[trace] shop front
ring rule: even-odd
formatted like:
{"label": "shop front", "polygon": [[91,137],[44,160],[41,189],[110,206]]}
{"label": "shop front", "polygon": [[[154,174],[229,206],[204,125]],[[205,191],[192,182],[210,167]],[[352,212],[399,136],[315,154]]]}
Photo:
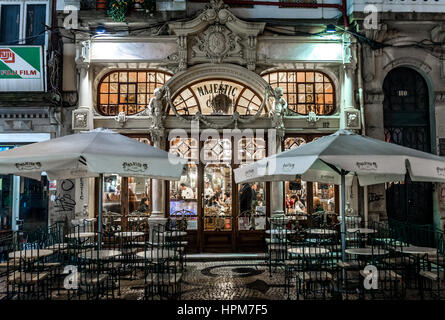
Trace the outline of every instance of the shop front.
{"label": "shop front", "polygon": [[[179,181],[163,182],[111,176],[105,179],[105,206],[106,210],[127,214],[137,210],[142,198],[148,198],[149,214],[173,221],[187,221],[181,225],[188,231],[188,252],[262,252],[270,216],[284,214],[295,220],[319,211],[338,214],[339,200],[337,187],[330,185],[299,180],[241,185],[235,184],[233,170],[239,167],[281,151],[295,147],[336,131],[340,128],[360,129],[360,111],[354,108],[353,79],[355,60],[354,48],[350,38],[334,37],[272,36],[264,33],[264,23],[245,22],[237,18],[226,7],[206,9],[199,17],[188,21],[169,22],[169,34],[157,37],[125,37],[118,40],[105,37],[80,42],[76,61],[80,72],[79,107],[73,114],[73,130],[80,131],[101,127],[112,129],[187,159],[188,163]],[[357,197],[352,188],[346,200],[357,213]]]}

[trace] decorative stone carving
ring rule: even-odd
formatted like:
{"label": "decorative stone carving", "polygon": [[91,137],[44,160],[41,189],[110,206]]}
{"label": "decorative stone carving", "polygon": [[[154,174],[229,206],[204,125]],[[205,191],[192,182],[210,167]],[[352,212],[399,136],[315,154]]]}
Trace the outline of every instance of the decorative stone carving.
{"label": "decorative stone carving", "polygon": [[348,109],[344,110],[345,116],[344,114],[345,124],[345,129],[350,130],[359,130],[361,127],[360,115],[360,111],[353,108]]}
{"label": "decorative stone carving", "polygon": [[195,35],[194,40],[195,44],[192,48],[192,56],[196,58],[202,58],[207,57],[214,63],[221,63],[227,57],[243,57],[242,47],[240,43],[241,39],[240,36],[234,34],[224,26],[217,24],[210,27],[202,35]]}
{"label": "decorative stone carving", "polygon": [[317,122],[318,122],[319,118],[314,111],[310,111],[306,119],[308,123],[310,126],[315,127]]}
{"label": "decorative stone carving", "polygon": [[284,93],[282,89],[283,88],[277,87],[275,89],[269,88],[269,94],[273,97],[275,101],[274,105],[274,109],[269,112],[269,116],[271,117],[272,125],[274,128],[279,129],[284,129],[284,115],[286,114],[288,105],[286,101],[283,97]]}
{"label": "decorative stone carving", "polygon": [[8,131],[32,131],[33,127],[32,124],[32,120],[6,120],[5,123],[5,129]]}
{"label": "decorative stone carving", "polygon": [[122,128],[125,124],[127,120],[127,119],[126,115],[124,111],[120,111],[118,115],[114,117],[115,121],[119,123]]}
{"label": "decorative stone carving", "polygon": [[[210,62],[215,63],[229,62],[247,66],[249,70],[254,70],[256,62],[256,37],[264,31],[265,23],[246,22],[239,19],[228,10],[228,6],[222,1],[211,1],[200,15],[194,19],[184,22],[169,22],[168,25],[171,32],[179,37],[184,37],[188,46],[186,55],[183,48],[178,42],[178,53],[170,57],[171,60],[181,64],[181,57],[186,59],[187,64],[194,64]],[[178,69],[184,70],[179,65]]]}
{"label": "decorative stone carving", "polygon": [[80,108],[75,110],[74,109],[72,116],[72,126],[73,130],[76,130],[85,131],[93,129],[93,118],[91,109],[87,108]]}

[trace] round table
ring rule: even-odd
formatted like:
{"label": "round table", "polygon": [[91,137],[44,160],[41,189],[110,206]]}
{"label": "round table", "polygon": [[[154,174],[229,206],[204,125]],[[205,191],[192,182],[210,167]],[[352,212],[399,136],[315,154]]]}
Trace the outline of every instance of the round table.
{"label": "round table", "polygon": [[293,234],[297,232],[295,230],[283,229],[270,229],[265,231],[267,232],[265,233],[274,235],[285,234]]}
{"label": "round table", "polygon": [[72,233],[67,235],[66,237],[71,239],[80,238],[88,238],[93,237],[97,235],[97,233],[91,232],[81,232],[79,233]]}
{"label": "round table", "polygon": [[377,232],[376,230],[369,228],[348,228],[347,231],[349,233],[353,233],[357,232],[361,234],[372,234]]}
{"label": "round table", "polygon": [[67,249],[68,247],[68,243],[57,243],[59,244],[55,244],[45,247],[45,249],[54,250],[58,250]]}
{"label": "round table", "polygon": [[330,252],[331,251],[325,248],[311,247],[302,247],[298,248],[294,248],[288,249],[289,254],[304,255],[314,256],[326,254]]}
{"label": "round table", "polygon": [[143,232],[117,232],[116,231],[115,236],[125,238],[137,237],[145,235],[145,233]]}
{"label": "round table", "polygon": [[9,258],[15,259],[19,258],[30,259],[34,259],[42,257],[50,256],[54,253],[53,250],[43,249],[28,249],[24,250],[11,252],[9,254]]}
{"label": "round table", "polygon": [[432,255],[436,255],[437,253],[437,249],[435,248],[426,247],[414,246],[408,246],[406,247],[399,247],[395,249],[396,251],[408,254],[419,255],[426,255],[424,254]]}
{"label": "round table", "polygon": [[307,233],[317,235],[332,235],[337,233],[337,231],[330,229],[314,228],[316,229],[310,229],[306,230]]}
{"label": "round table", "polygon": [[78,254],[78,257],[86,259],[95,259],[106,260],[116,256],[118,256],[122,254],[122,252],[117,250],[112,250],[105,249],[98,251],[96,250],[88,251],[84,253]]}
{"label": "round table", "polygon": [[187,235],[187,232],[183,231],[166,231],[162,233],[163,236],[168,237],[182,237]]}
{"label": "round table", "polygon": [[137,256],[148,260],[155,260],[171,258],[175,256],[175,252],[172,250],[164,250],[160,249],[162,250],[144,251],[136,253]]}
{"label": "round table", "polygon": [[388,255],[389,251],[384,249],[361,248],[360,248],[351,248],[345,250],[345,253],[353,255],[366,256],[386,255],[387,253]]}

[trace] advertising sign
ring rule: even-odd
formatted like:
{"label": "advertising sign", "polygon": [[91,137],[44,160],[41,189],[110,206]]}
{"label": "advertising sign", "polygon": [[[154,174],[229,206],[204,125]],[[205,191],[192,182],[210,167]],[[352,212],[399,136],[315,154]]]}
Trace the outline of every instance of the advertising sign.
{"label": "advertising sign", "polygon": [[42,46],[0,46],[0,92],[27,91],[45,91],[45,85],[43,67],[43,50]]}

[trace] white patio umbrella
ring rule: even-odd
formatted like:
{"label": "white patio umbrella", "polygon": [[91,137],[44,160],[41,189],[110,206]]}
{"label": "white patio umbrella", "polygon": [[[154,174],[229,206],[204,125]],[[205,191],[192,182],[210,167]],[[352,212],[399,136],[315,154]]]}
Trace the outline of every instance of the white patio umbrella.
{"label": "white patio umbrella", "polygon": [[316,181],[325,183],[341,185],[341,195],[342,199],[341,216],[342,220],[341,225],[342,259],[345,260],[345,194],[346,184],[351,182],[353,175],[357,176],[361,186],[397,181],[403,181],[408,171],[412,181],[445,182],[445,159],[435,155],[375,139],[358,135],[346,130],[340,130],[333,134],[320,138],[307,144],[271,156],[234,170],[236,183],[260,181],[292,181],[298,178],[307,181]]}
{"label": "white patio umbrella", "polygon": [[[179,180],[182,172],[185,161],[175,155],[119,134],[111,130],[97,129],[88,132],[69,135],[0,152],[0,174],[12,174],[36,179],[40,179],[42,172],[46,172],[49,179],[58,179],[88,177],[99,177],[99,230],[99,236],[102,230],[102,212],[103,174],[118,174],[122,176],[136,176],[167,180]],[[102,240],[99,239],[99,247]]]}

